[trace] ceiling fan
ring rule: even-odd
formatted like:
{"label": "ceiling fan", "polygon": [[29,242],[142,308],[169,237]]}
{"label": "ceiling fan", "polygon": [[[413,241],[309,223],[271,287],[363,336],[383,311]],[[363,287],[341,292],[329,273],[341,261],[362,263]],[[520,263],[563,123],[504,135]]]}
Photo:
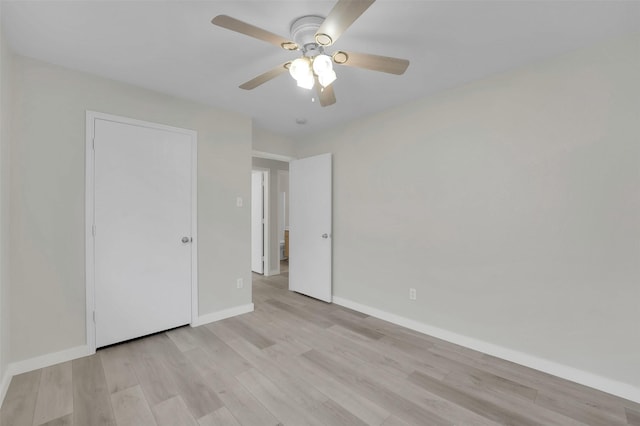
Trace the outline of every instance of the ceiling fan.
{"label": "ceiling fan", "polygon": [[336,100],[332,84],[336,77],[332,63],[400,75],[405,72],[409,64],[409,60],[383,56],[338,50],[330,54],[327,50],[376,0],[339,0],[326,18],[314,15],[302,16],[294,21],[290,30],[291,40],[226,15],[218,15],[211,20],[213,24],[272,44],[289,51],[298,51],[302,53],[301,57],[278,66],[240,85],[240,89],[251,90],[288,71],[297,82],[298,86],[308,89],[316,88],[321,106],[325,107],[334,104]]}

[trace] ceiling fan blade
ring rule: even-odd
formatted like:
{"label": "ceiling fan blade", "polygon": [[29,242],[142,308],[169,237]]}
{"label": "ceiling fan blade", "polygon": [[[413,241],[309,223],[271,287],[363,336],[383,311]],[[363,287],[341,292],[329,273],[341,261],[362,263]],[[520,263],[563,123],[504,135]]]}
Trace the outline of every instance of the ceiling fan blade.
{"label": "ceiling fan blade", "polygon": [[278,66],[258,76],[253,79],[246,82],[239,86],[242,89],[247,90],[251,90],[271,80],[288,71],[288,65],[290,65],[290,61],[286,63]]}
{"label": "ceiling fan blade", "polygon": [[226,15],[218,15],[211,20],[212,24],[264,41],[287,50],[297,50],[298,46],[293,42],[278,35]]}
{"label": "ceiling fan blade", "polygon": [[409,60],[391,57],[368,54],[338,51],[333,56],[334,62],[337,64],[361,68],[399,75],[403,74],[409,66]]}
{"label": "ceiling fan blade", "polygon": [[330,12],[316,33],[316,42],[321,45],[328,46],[336,42],[343,32],[352,25],[355,20],[359,18],[362,14],[367,9],[373,4],[375,0],[339,0]]}
{"label": "ceiling fan blade", "polygon": [[324,88],[320,85],[316,78],[316,85],[319,101],[321,106],[324,107],[332,105],[336,103],[335,94],[333,88],[333,84],[332,84]]}

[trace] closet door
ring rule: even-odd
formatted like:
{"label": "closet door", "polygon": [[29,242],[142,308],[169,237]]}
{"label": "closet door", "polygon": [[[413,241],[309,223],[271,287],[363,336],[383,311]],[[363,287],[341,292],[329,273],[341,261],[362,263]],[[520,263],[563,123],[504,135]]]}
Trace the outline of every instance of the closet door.
{"label": "closet door", "polygon": [[192,189],[192,137],[187,134],[139,125],[96,119],[94,123],[94,200],[95,312],[96,348],[186,324],[191,322],[192,256]]}

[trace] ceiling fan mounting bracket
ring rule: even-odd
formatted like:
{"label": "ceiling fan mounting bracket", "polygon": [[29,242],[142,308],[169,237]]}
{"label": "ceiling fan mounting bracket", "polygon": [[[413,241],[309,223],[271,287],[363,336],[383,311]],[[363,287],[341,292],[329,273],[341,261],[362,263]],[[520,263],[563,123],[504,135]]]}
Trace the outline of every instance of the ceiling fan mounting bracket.
{"label": "ceiling fan mounting bracket", "polygon": [[306,57],[314,57],[324,52],[324,48],[316,42],[315,36],[325,18],[317,15],[305,15],[294,20],[291,26],[290,31],[291,37]]}

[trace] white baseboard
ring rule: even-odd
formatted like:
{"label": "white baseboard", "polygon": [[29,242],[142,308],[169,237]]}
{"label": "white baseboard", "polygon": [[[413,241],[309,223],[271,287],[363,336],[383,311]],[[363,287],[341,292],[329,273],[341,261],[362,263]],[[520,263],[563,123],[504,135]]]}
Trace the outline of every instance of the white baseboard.
{"label": "white baseboard", "polygon": [[333,303],[428,335],[459,345],[540,371],[611,394],[636,402],[640,404],[640,387],[610,379],[602,376],[532,355],[507,348],[477,339],[466,336],[420,322],[339,297],[333,296]]}
{"label": "white baseboard", "polygon": [[265,276],[269,276],[280,275],[280,269],[279,267],[275,269],[271,269],[267,272],[269,273],[265,273]]}
{"label": "white baseboard", "polygon": [[191,324],[192,327],[195,327],[235,316],[251,312],[254,310],[254,306],[253,302],[248,304],[239,306],[215,312],[203,315],[198,317],[196,321]]}
{"label": "white baseboard", "polygon": [[91,354],[88,345],[82,345],[57,352],[48,354],[9,364],[9,373],[13,376],[19,374],[54,365],[60,363],[83,357]]}
{"label": "white baseboard", "polygon": [[87,344],[79,346],[53,353],[51,353],[17,362],[11,363],[8,365],[1,383],[0,392],[0,404],[4,399],[12,377],[16,375],[68,361],[90,355],[91,353]]}

